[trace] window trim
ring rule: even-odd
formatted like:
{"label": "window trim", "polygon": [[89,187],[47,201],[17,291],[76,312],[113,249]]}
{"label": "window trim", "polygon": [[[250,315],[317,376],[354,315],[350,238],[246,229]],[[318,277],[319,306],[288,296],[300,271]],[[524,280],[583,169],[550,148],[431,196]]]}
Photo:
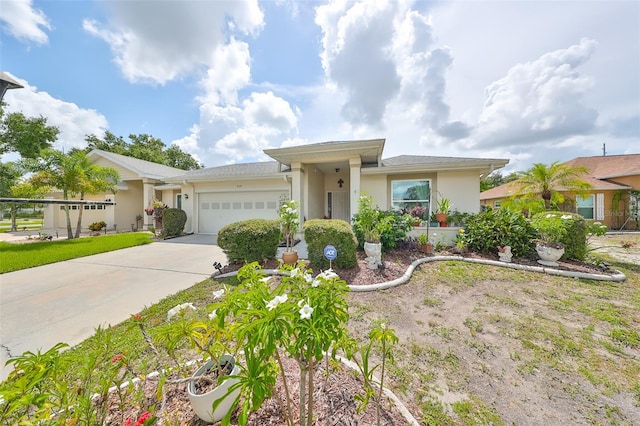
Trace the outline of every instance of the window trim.
{"label": "window trim", "polygon": [[[582,216],[586,220],[595,220],[596,216],[595,194],[590,194],[588,197],[576,196],[576,213]],[[583,215],[580,211],[580,209],[591,209],[591,217],[589,218]],[[591,206],[581,206],[580,203],[581,200],[591,200]]]}

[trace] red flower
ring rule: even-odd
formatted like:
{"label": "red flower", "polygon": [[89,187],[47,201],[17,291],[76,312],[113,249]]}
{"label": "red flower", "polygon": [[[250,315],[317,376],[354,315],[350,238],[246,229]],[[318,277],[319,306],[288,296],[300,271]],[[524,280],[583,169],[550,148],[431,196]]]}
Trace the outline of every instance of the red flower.
{"label": "red flower", "polygon": [[118,362],[122,359],[124,358],[124,353],[120,353],[112,357],[112,363],[114,363]]}
{"label": "red flower", "polygon": [[133,313],[132,318],[138,321],[141,321],[142,319],[142,317],[140,313],[136,313],[138,314],[134,314]]}

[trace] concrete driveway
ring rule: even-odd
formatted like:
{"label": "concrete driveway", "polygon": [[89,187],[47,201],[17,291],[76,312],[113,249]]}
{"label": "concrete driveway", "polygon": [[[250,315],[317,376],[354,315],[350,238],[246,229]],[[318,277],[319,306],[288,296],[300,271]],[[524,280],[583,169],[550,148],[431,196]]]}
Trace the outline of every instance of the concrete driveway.
{"label": "concrete driveway", "polygon": [[2,370],[0,380],[4,380],[9,372],[4,366],[7,359],[27,351],[46,350],[60,341],[74,346],[93,334],[96,327],[118,324],[143,308],[209,277],[215,270],[212,265],[215,260],[225,265],[227,259],[223,252],[215,243],[215,236],[192,235],[141,246],[76,259],[0,275],[0,359]]}

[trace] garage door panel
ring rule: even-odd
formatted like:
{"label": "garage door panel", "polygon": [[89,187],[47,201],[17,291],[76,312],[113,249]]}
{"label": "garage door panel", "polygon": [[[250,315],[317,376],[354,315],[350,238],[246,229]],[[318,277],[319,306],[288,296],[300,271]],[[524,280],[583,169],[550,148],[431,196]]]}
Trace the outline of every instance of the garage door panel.
{"label": "garage door panel", "polygon": [[217,234],[221,228],[231,223],[239,221],[258,218],[269,219],[278,219],[277,210],[282,192],[276,191],[262,191],[260,192],[230,193],[200,193],[198,205],[199,211],[199,225],[198,229],[199,233],[212,234]]}

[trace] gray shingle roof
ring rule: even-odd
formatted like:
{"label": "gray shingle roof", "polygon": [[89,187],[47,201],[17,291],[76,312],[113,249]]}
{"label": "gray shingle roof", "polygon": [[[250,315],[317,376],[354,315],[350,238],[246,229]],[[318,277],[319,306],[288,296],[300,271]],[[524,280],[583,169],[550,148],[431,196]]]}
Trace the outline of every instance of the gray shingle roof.
{"label": "gray shingle roof", "polygon": [[187,171],[184,175],[180,176],[185,179],[202,178],[210,178],[236,177],[247,176],[258,176],[262,175],[275,174],[279,172],[278,167],[278,163],[275,161],[271,161],[267,162],[240,163],[213,167]]}
{"label": "gray shingle roof", "polygon": [[406,155],[401,155],[381,160],[384,167],[385,166],[398,166],[421,165],[436,165],[440,164],[445,165],[449,164],[454,165],[459,165],[467,163],[477,163],[480,161],[489,162],[493,161],[498,162],[506,161],[501,159],[473,158],[448,157],[432,156]]}

